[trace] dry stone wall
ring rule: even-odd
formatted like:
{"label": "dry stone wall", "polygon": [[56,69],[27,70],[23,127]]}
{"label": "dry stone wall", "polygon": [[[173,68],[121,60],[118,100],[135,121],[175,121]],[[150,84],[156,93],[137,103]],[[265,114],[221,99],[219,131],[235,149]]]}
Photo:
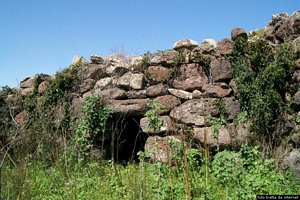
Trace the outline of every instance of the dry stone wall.
{"label": "dry stone wall", "polygon": [[[180,40],[174,44],[173,49],[141,56],[128,57],[124,54],[120,53],[105,57],[97,55],[91,55],[90,62],[79,56],[74,57],[71,67],[78,64],[83,66],[79,94],[75,95],[72,102],[75,114],[81,116],[82,103],[93,93],[97,93],[105,103],[113,112],[113,116],[135,117],[139,118],[140,131],[149,136],[145,144],[145,149],[155,153],[150,156],[154,160],[166,162],[169,149],[167,140],[172,138],[178,141],[186,138],[184,127],[188,126],[192,133],[192,139],[203,144],[205,143],[213,147],[223,147],[247,142],[247,124],[233,124],[234,120],[241,112],[240,104],[237,98],[238,90],[233,77],[233,69],[227,57],[232,51],[235,41],[239,36],[247,40],[249,35],[241,28],[234,28],[231,33],[231,38],[226,38],[217,42],[212,39],[206,39],[199,43],[190,39]],[[283,29],[285,36],[292,38],[298,50],[298,58],[300,57],[300,25],[300,12],[298,11],[289,16],[285,14],[274,15],[265,28],[263,36],[255,36],[255,32],[251,32],[252,40],[256,40],[259,37],[264,37],[271,43],[275,45],[283,41]],[[158,113],[163,123],[159,130],[153,130],[149,128],[149,119],[143,115],[149,110],[148,104],[151,99],[162,105]],[[220,101],[228,115],[219,130],[219,134],[214,136],[214,129],[208,117],[218,117],[224,113],[220,106]],[[33,92],[35,77],[25,78],[20,84],[21,94],[26,97]],[[293,87],[298,88],[300,81],[300,63],[298,59],[297,69],[293,77]],[[298,91],[292,98],[292,108],[300,112],[300,95]],[[37,89],[40,94],[44,94],[46,85],[43,81]],[[184,137],[178,137],[182,132]]]}

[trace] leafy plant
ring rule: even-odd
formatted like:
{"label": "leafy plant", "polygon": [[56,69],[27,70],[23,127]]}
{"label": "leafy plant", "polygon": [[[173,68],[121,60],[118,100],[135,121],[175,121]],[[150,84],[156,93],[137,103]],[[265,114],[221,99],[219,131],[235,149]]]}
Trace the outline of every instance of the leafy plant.
{"label": "leafy plant", "polygon": [[77,137],[77,143],[81,146],[81,150],[84,151],[88,146],[88,148],[92,147],[93,144],[96,139],[102,141],[106,139],[110,136],[108,132],[107,131],[107,124],[108,120],[111,116],[112,112],[106,105],[104,105],[98,95],[98,94],[94,93],[91,97],[87,98],[83,105],[83,112],[85,116],[82,118],[80,123],[77,127],[76,131]]}
{"label": "leafy plant", "polygon": [[159,119],[160,117],[160,115],[158,113],[163,110],[162,104],[160,104],[156,101],[154,100],[150,100],[147,105],[150,109],[145,113],[145,117],[148,117],[149,121],[148,122],[148,128],[151,130],[158,131],[163,125],[163,120]]}
{"label": "leafy plant", "polygon": [[279,45],[275,48],[271,47],[268,42],[263,39],[260,39],[255,42],[247,42],[241,38],[236,41],[230,60],[233,66],[233,77],[237,84],[239,95],[238,97],[244,112],[246,112],[251,123],[250,126],[250,130],[267,143],[277,143],[276,145],[269,145],[274,147],[279,145],[280,138],[276,136],[278,135],[276,127],[280,119],[280,117],[289,112],[288,107],[285,97],[285,93],[289,91],[288,84],[295,66],[295,56],[292,47],[289,43],[284,43]]}

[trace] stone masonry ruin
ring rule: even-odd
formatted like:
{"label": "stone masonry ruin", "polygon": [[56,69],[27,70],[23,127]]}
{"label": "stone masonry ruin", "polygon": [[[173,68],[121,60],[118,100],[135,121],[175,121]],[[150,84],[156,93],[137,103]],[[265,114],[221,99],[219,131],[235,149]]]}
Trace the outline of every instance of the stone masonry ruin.
{"label": "stone masonry ruin", "polygon": [[[175,43],[172,49],[151,54],[147,53],[143,56],[133,56],[129,57],[122,53],[118,53],[105,57],[97,55],[91,55],[90,62],[79,56],[75,56],[70,68],[76,65],[82,66],[79,92],[72,95],[72,107],[76,116],[83,116],[82,109],[83,102],[94,93],[98,94],[102,100],[113,112],[113,116],[116,123],[118,140],[113,142],[116,148],[115,155],[120,155],[115,159],[126,160],[136,158],[136,152],[146,150],[153,153],[149,155],[152,160],[168,163],[169,139],[176,141],[189,140],[197,149],[207,145],[213,148],[235,147],[248,142],[249,134],[246,123],[234,123],[237,116],[241,114],[241,106],[238,100],[238,89],[233,78],[233,70],[228,57],[231,53],[237,38],[242,37],[251,42],[263,37],[273,46],[280,44],[287,38],[294,44],[298,60],[295,60],[297,66],[290,84],[293,88],[298,88],[300,81],[300,10],[290,15],[285,13],[274,15],[265,28],[263,34],[259,35],[254,30],[247,34],[242,28],[234,28],[231,33],[231,38],[226,38],[217,42],[212,39],[206,39],[199,43],[191,39],[181,40]],[[149,129],[149,119],[143,116],[149,109],[148,104],[151,99],[162,105],[163,109],[159,111],[160,118],[163,122],[163,126],[158,130]],[[219,117],[222,113],[220,105],[224,107],[227,113],[226,125],[221,125],[219,133],[216,137],[208,117]],[[34,91],[35,76],[21,80],[19,92],[24,100]],[[296,89],[292,96],[291,106],[296,112],[300,112],[300,92]],[[42,99],[47,87],[47,80],[38,85],[38,92]],[[21,124],[26,111],[21,111],[14,116],[17,123]],[[295,133],[290,139],[295,147],[300,143],[299,134]],[[112,141],[109,137],[105,143],[105,151],[110,152]],[[15,97],[13,94],[6,97],[6,103],[12,103]],[[110,153],[105,154],[101,153],[102,157],[109,158]]]}

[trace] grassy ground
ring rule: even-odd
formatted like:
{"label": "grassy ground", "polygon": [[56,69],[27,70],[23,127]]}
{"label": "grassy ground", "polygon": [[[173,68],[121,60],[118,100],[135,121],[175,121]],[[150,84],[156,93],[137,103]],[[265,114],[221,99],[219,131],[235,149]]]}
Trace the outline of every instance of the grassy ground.
{"label": "grassy ground", "polygon": [[257,149],[245,146],[238,152],[223,151],[215,155],[213,161],[206,161],[205,157],[199,152],[195,150],[190,150],[186,152],[186,156],[187,162],[185,162],[180,152],[173,156],[174,163],[172,166],[160,163],[151,163],[146,160],[146,153],[140,153],[140,163],[129,163],[125,165],[117,164],[111,161],[101,161],[101,162],[77,160],[72,162],[60,159],[55,163],[50,166],[40,161],[34,161],[26,159],[16,167],[8,166],[5,161],[2,166],[1,191],[2,199],[47,199],[52,200],[59,199],[99,199],[103,200],[116,199],[126,199],[130,200],[135,199],[182,199],[254,199],[257,194],[300,194],[300,182],[287,173],[273,168],[273,160],[262,160]]}

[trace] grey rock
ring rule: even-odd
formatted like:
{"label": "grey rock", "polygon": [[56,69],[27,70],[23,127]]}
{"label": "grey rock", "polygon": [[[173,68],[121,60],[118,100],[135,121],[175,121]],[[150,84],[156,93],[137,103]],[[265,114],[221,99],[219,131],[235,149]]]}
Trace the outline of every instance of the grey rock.
{"label": "grey rock", "polygon": [[183,123],[201,126],[205,126],[205,116],[209,115],[214,116],[218,115],[218,109],[216,105],[215,104],[216,99],[212,98],[207,98],[203,99],[195,99],[189,100],[185,102],[179,106],[174,108],[170,113],[170,117],[171,117],[177,121]]}
{"label": "grey rock", "polygon": [[96,91],[96,93],[98,93],[100,97],[100,98],[109,99],[117,99],[121,100],[122,99],[126,99],[127,97],[125,91],[119,88],[110,88],[105,90],[98,92],[100,91]]}
{"label": "grey rock", "polygon": [[165,66],[169,66],[173,64],[175,59],[179,54],[179,52],[174,50],[166,50],[168,51],[164,51],[157,54],[159,55],[155,55],[152,59],[151,57],[150,64],[150,65],[154,65],[155,66],[160,65]]}
{"label": "grey rock", "polygon": [[204,97],[209,97],[214,98],[218,97],[222,98],[227,96],[231,93],[232,89],[225,83],[216,83],[212,84],[204,84],[204,86],[202,88],[202,92]]}
{"label": "grey rock", "polygon": [[130,99],[143,99],[147,98],[146,91],[147,90],[131,90],[126,92],[126,96]]}
{"label": "grey rock", "polygon": [[176,136],[167,136],[163,137],[155,136],[149,136],[147,140],[145,146],[145,151],[149,152],[148,156],[152,161],[157,162],[161,162],[167,164],[168,164],[172,163],[171,154],[172,149],[171,148],[170,144],[170,140],[177,143],[181,143],[181,141],[180,137]]}
{"label": "grey rock", "polygon": [[181,102],[180,101],[178,98],[172,95],[163,95],[165,96],[160,96],[155,98],[154,100],[158,103],[162,105],[162,110],[158,111],[158,114],[163,114],[167,113],[177,106],[180,105]]}
{"label": "grey rock", "polygon": [[24,89],[27,88],[32,88],[34,87],[34,83],[36,79],[36,77],[34,76],[30,77],[28,77],[24,79],[20,82],[20,88]]}
{"label": "grey rock", "polygon": [[146,112],[148,110],[148,106],[147,105],[149,101],[149,99],[129,99],[127,100],[108,100],[104,102],[113,112],[113,115],[120,116],[143,116]]}
{"label": "grey rock", "polygon": [[190,64],[182,64],[179,68],[175,78],[173,82],[173,86],[175,89],[179,89],[188,91],[190,90],[201,89],[202,87],[207,81],[208,80],[205,74],[203,67],[196,63],[192,63]]}
{"label": "grey rock", "polygon": [[230,63],[227,59],[223,58],[219,58],[214,60],[210,63],[211,71],[211,75],[215,83],[216,82],[222,82],[227,81],[231,79],[232,79],[232,74],[233,72],[232,67]]}
{"label": "grey rock", "polygon": [[166,95],[168,94],[168,90],[167,86],[162,84],[157,84],[159,85],[154,85],[147,88],[146,93],[146,95],[150,97],[154,97]]}
{"label": "grey rock", "polygon": [[289,166],[295,175],[296,176],[299,178],[300,178],[300,149],[293,149],[289,154],[284,157],[283,162],[285,165]]}
{"label": "grey rock", "polygon": [[225,38],[221,40],[217,43],[217,45],[216,49],[217,53],[225,55],[231,54],[232,51],[234,46],[234,41],[231,40],[227,38]]}
{"label": "grey rock", "polygon": [[192,93],[182,90],[174,89],[171,88],[167,90],[173,95],[181,99],[186,99],[184,100],[192,99]]}
{"label": "grey rock", "polygon": [[173,47],[176,50],[185,49],[183,48],[191,50],[199,45],[198,44],[196,41],[189,39],[184,39],[182,40],[181,40],[175,43]]}

